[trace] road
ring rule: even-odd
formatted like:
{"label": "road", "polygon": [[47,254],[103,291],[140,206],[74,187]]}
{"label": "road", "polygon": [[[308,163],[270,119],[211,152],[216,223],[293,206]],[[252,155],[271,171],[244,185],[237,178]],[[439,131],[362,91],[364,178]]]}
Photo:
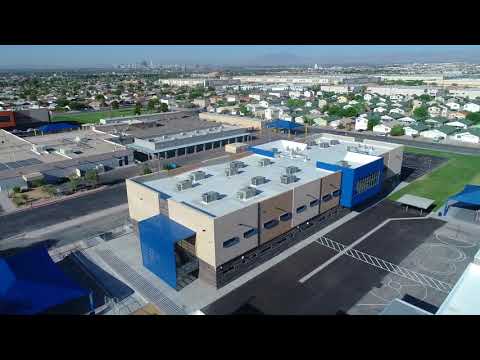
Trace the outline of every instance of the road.
{"label": "road", "polygon": [[127,202],[126,185],[122,183],[97,192],[66,200],[53,204],[37,208],[30,209],[0,216],[1,231],[0,234],[0,241],[18,234],[35,230],[80,217],[95,212],[121,205]]}
{"label": "road", "polygon": [[368,139],[380,141],[384,141],[388,142],[401,144],[409,146],[414,147],[432,150],[444,151],[461,154],[472,155],[480,155],[480,148],[476,148],[459,146],[446,144],[436,143],[431,143],[392,137],[387,137],[368,134],[356,133],[339,130],[320,128],[309,128],[308,131],[310,133],[328,133],[347,136],[351,136],[357,139]]}

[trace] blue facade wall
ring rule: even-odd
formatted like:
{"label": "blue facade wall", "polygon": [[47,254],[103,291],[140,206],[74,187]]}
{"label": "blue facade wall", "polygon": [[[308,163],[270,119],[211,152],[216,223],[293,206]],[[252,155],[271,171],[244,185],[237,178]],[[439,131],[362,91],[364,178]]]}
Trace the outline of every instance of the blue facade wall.
{"label": "blue facade wall", "polygon": [[256,154],[266,156],[273,158],[274,158],[274,154],[273,151],[266,150],[254,147],[249,147],[248,150]]}
{"label": "blue facade wall", "polygon": [[[383,171],[384,168],[383,157],[372,162],[356,168],[348,168],[333,164],[325,163],[318,161],[317,160],[316,167],[331,171],[342,171],[340,205],[341,205],[347,208],[351,208],[362,203],[380,192],[382,187]],[[380,172],[380,176],[377,185],[359,194],[355,193],[356,186],[358,181],[376,172]]]}
{"label": "blue facade wall", "polygon": [[175,256],[175,243],[191,236],[195,235],[195,232],[179,224],[165,216],[161,214],[139,222],[139,231],[142,257],[143,265],[173,288],[177,287],[176,259]]}

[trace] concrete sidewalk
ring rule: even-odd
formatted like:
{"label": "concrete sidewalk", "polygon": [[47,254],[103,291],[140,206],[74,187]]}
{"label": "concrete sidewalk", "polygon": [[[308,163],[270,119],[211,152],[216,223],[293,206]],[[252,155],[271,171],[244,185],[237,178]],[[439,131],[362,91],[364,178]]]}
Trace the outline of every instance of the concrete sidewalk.
{"label": "concrete sidewalk", "polygon": [[13,212],[17,210],[17,207],[16,207],[8,196],[6,192],[2,191],[0,191],[0,213],[9,213]]}

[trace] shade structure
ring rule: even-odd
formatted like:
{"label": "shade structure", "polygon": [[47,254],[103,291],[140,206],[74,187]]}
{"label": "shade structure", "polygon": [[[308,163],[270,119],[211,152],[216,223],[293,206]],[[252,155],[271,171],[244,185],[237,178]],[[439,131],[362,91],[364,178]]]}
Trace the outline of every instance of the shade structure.
{"label": "shade structure", "polygon": [[53,262],[44,246],[37,246],[12,256],[0,258],[0,314],[19,315],[31,315],[43,313],[54,307],[82,297],[86,297],[90,295],[90,291],[82,288],[73,281]]}
{"label": "shade structure", "polygon": [[464,204],[476,206],[480,206],[480,185],[467,184],[462,191],[448,198],[446,202],[443,214],[445,216],[447,213],[451,203],[455,201]]}
{"label": "shade structure", "polygon": [[160,214],[139,222],[139,230],[142,258],[144,266],[164,281],[174,289],[177,285],[177,278],[175,252],[175,244],[180,241],[194,236],[196,233],[190,229],[172,220],[163,214]]}
{"label": "shade structure", "polygon": [[52,123],[54,124],[49,124],[41,126],[35,129],[35,130],[39,131],[43,133],[50,133],[68,130],[78,129],[80,127],[77,125],[70,124],[68,123]]}
{"label": "shade structure", "polygon": [[278,119],[272,121],[265,126],[268,128],[273,128],[285,130],[297,130],[304,127],[303,126],[303,125],[290,121]]}

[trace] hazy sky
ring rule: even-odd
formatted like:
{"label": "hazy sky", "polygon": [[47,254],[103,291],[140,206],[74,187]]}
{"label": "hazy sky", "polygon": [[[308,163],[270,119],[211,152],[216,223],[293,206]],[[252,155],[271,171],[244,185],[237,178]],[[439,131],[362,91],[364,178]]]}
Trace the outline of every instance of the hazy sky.
{"label": "hazy sky", "polygon": [[428,62],[457,61],[478,62],[480,58],[480,46],[450,45],[446,46],[364,45],[326,45],[310,46],[288,45],[257,45],[231,46],[217,45],[137,46],[77,46],[58,45],[12,46],[0,45],[0,67],[25,66],[92,66],[139,62],[144,59],[158,63],[213,64],[238,65],[275,65],[314,63],[321,64],[418,62]]}

